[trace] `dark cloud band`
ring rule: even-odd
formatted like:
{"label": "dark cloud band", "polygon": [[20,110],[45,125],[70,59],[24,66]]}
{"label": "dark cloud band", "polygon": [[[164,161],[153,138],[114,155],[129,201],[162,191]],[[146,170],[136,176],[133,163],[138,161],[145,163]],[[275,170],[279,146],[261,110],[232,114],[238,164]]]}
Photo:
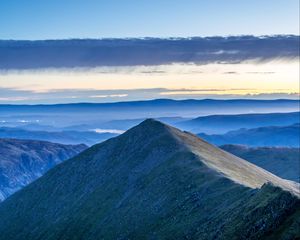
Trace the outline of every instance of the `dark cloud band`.
{"label": "dark cloud band", "polygon": [[24,69],[47,68],[91,67],[104,66],[124,66],[147,65],[155,65],[175,63],[179,62],[184,63],[191,62],[199,64],[203,64],[215,62],[226,63],[238,63],[247,60],[255,59],[261,61],[279,58],[296,59],[299,55],[299,36],[287,35],[280,35],[278,36],[267,36],[263,37],[245,36],[234,37],[178,38],[165,39],[155,38],[133,39],[108,39],[92,40],[88,39],[76,40],[58,40],[36,41],[8,41],[4,40],[0,41],[0,69]]}

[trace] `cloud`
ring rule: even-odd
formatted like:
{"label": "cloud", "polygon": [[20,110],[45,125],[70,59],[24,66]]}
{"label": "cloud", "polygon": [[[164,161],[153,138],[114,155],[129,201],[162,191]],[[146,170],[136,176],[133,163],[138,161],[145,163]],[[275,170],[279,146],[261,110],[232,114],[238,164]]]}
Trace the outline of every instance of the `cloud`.
{"label": "cloud", "polygon": [[114,98],[118,97],[119,98],[126,97],[129,95],[127,94],[112,94],[108,95],[93,95],[88,97],[93,98]]}
{"label": "cloud", "polygon": [[281,92],[278,88],[278,92],[264,93],[257,93],[257,89],[243,88],[221,89],[173,89],[161,88],[139,89],[132,89],[128,90],[124,89],[114,90],[75,89],[66,89],[54,90],[43,92],[38,92],[9,88],[0,88],[0,104],[23,103],[21,104],[58,103],[87,102],[106,102],[127,101],[142,100],[163,98],[182,99],[194,98],[199,99],[209,98],[222,99],[233,99],[237,98],[256,99],[276,99],[280,98],[293,99],[299,99],[299,93],[289,93]]}
{"label": "cloud", "polygon": [[216,51],[210,52],[210,54],[215,55],[224,55],[228,54],[229,55],[238,54],[242,51],[234,50],[220,50]]}
{"label": "cloud", "polygon": [[[265,36],[261,37],[249,36],[215,37],[204,37],[165,39],[152,38],[140,39],[101,39],[95,40],[83,39],[43,41],[0,41],[0,69],[30,69],[53,68],[68,68],[83,67],[92,68],[102,66],[150,66],[177,63],[193,63],[198,64],[221,63],[239,63],[250,60],[262,61],[269,61],[273,59],[281,59],[296,60],[299,56],[299,36],[287,35],[280,35],[276,36]],[[162,73],[153,71],[152,73]]]}
{"label": "cloud", "polygon": [[210,88],[206,89],[165,89],[165,91],[158,93],[161,95],[165,95],[169,96],[174,95],[198,95],[210,93],[218,94],[221,93],[232,92],[237,91],[235,92],[240,92],[247,91],[245,92],[257,91],[257,89],[249,88],[229,88],[223,89],[221,88],[217,89],[213,89]]}
{"label": "cloud", "polygon": [[25,101],[31,99],[28,97],[0,97],[0,103],[1,101],[4,102],[12,102],[21,101]]}
{"label": "cloud", "polygon": [[222,73],[224,74],[240,74],[238,72],[234,71],[229,71],[227,72]]}
{"label": "cloud", "polygon": [[98,129],[93,129],[91,130],[97,133],[108,133],[117,134],[121,134],[125,132],[124,130],[112,129],[102,129],[96,128]]}
{"label": "cloud", "polygon": [[246,72],[249,74],[274,74],[277,73],[273,71],[267,72],[262,72],[264,71],[260,72]]}

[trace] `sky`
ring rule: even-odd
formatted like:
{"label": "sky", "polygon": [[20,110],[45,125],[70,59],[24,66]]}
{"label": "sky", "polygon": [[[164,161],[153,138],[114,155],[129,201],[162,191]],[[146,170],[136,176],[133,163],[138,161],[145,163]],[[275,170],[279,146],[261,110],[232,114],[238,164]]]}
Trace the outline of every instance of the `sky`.
{"label": "sky", "polygon": [[45,39],[83,38],[132,37],[167,37],[172,36],[176,37],[226,35],[245,35],[299,34],[299,0],[293,0],[166,0],[42,0],[0,0],[0,39],[28,39],[32,40]]}
{"label": "sky", "polygon": [[0,103],[12,103],[16,104],[25,103],[58,103],[81,102],[111,102],[141,100],[164,98],[181,99],[193,98],[200,99],[208,98],[221,99],[239,99],[243,98],[256,99],[299,99],[299,62],[295,61],[288,62],[279,60],[258,63],[254,61],[244,62],[237,64],[217,64],[213,63],[202,65],[192,64],[175,64],[154,66],[108,67],[65,69],[48,69],[13,71],[3,72],[0,76]]}
{"label": "sky", "polygon": [[[29,40],[88,38],[180,37],[205,36],[253,35],[257,36],[266,35],[288,34],[299,35],[299,0],[158,0],[21,0],[0,0],[0,39]],[[177,63],[154,66],[118,66],[86,68],[14,70],[0,70],[0,103],[11,103],[15,104],[32,103],[104,102],[109,102],[161,98],[185,99],[190,98],[217,98],[221,99],[242,98],[274,99],[279,98],[299,99],[299,60],[284,61],[280,59],[272,59],[266,62],[252,61],[245,61],[237,64],[221,63],[198,64],[194,63]]]}

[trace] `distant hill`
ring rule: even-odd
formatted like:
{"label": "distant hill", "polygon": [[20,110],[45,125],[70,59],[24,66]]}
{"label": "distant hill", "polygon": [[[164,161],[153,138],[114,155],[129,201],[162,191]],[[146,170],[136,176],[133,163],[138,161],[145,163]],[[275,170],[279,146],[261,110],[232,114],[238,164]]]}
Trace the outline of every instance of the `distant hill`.
{"label": "distant hill", "polygon": [[300,145],[300,138],[299,140],[300,132],[300,124],[294,124],[287,126],[276,126],[264,127],[249,129],[242,129],[234,131],[231,131],[225,134],[213,135],[208,135],[203,133],[197,134],[202,138],[216,145],[232,144],[236,144],[252,146],[256,147],[263,146],[291,147],[296,147],[297,149]]}
{"label": "distant hill", "polygon": [[0,69],[23,69],[46,68],[85,67],[110,66],[154,65],[178,63],[189,63],[230,62],[234,63],[246,60],[255,59],[259,59],[264,60],[278,58],[298,58],[298,52],[299,40],[298,36],[289,35],[260,37],[248,36],[215,37],[171,38],[145,38],[141,39],[137,38],[128,39],[79,39],[61,40],[27,41],[0,40]]}
{"label": "distant hill", "polygon": [[182,129],[197,133],[202,132],[210,134],[221,133],[225,133],[229,131],[236,130],[242,128],[253,128],[269,126],[284,126],[289,125],[300,122],[300,112],[292,112],[288,113],[272,113],[250,114],[228,115],[215,115],[200,117],[190,120],[182,122],[176,125]]}
{"label": "distant hill", "polygon": [[[185,100],[157,99],[155,100],[108,103],[88,103],[68,104],[46,105],[0,105],[0,123],[2,126],[15,127],[22,125],[26,125],[37,122],[45,126],[52,126],[56,128],[60,128],[73,125],[97,125],[96,128],[101,128],[101,124],[114,120],[127,119],[125,120],[135,119],[156,118],[170,118],[174,117],[193,118],[201,116],[206,116],[214,114],[224,115],[233,114],[268,113],[280,112],[283,113],[291,113],[291,116],[285,119],[292,117],[292,119],[297,118],[297,113],[292,114],[291,112],[299,111],[299,107],[300,101],[296,100],[286,100],[282,99],[274,100],[247,100],[243,99],[229,100],[217,100],[211,99],[195,100],[193,99]],[[209,130],[218,129],[219,124],[212,124],[207,126]],[[203,122],[208,124],[210,119],[211,121],[216,117],[212,117]],[[218,123],[222,118],[213,120]],[[298,120],[289,124],[299,122],[299,116]],[[20,122],[28,122],[25,124],[20,124]],[[234,129],[241,128],[236,125]],[[197,133],[203,131],[194,131]],[[269,116],[269,120],[273,116]],[[195,126],[200,127],[201,124]],[[189,128],[185,130],[193,130]],[[55,121],[55,126],[52,125]],[[260,119],[254,119],[255,121]]]}
{"label": "distant hill", "polygon": [[[141,118],[137,119],[125,119],[113,120],[105,122],[101,124],[101,127],[106,128],[120,129],[127,130],[137,125],[145,120],[145,118]],[[161,117],[155,119],[158,120],[168,124],[175,125],[179,123],[180,122],[187,120],[186,118],[178,117]]]}
{"label": "distant hill", "polygon": [[91,131],[61,131],[57,132],[43,131],[36,131],[28,130],[20,128],[16,128],[0,127],[0,138],[12,138],[21,139],[40,140],[47,141],[64,144],[79,144],[83,143],[88,145],[92,145],[103,141],[109,138],[118,135],[111,133],[98,133]]}
{"label": "distant hill", "polygon": [[0,139],[0,201],[2,201],[13,193],[22,188],[41,176],[47,171],[56,165],[64,161],[65,160],[74,156],[87,148],[85,145],[64,145],[41,141],[40,141],[9,139]]}
{"label": "distant hill", "polygon": [[147,120],[119,136],[92,147],[73,158],[66,161],[51,170],[42,177],[0,204],[0,239],[84,239],[243,239],[295,239],[300,237],[299,223],[300,205],[298,184],[280,178],[246,161],[232,155],[192,135],[153,120]]}
{"label": "distant hill", "polygon": [[260,147],[250,148],[246,146],[238,145],[224,145],[220,147],[220,148],[235,155],[244,159],[282,178],[295,181],[300,183],[300,148],[275,147]]}

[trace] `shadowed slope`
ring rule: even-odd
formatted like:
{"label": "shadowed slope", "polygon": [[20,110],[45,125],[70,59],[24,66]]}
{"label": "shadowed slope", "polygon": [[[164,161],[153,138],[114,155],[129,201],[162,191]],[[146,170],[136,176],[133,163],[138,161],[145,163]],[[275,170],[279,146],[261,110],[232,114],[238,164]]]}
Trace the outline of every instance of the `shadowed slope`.
{"label": "shadowed slope", "polygon": [[4,139],[0,139],[0,201],[4,200],[7,197],[43,175],[46,171],[65,160],[71,158],[84,150],[88,147],[84,144],[76,145],[66,145],[42,141],[32,140]]}
{"label": "shadowed slope", "polygon": [[[215,147],[190,134],[175,129],[153,120],[147,120],[120,136],[94,146],[85,151],[74,158],[64,162],[24,189],[9,198],[0,205],[0,239],[185,239],[259,239],[272,235],[277,228],[287,225],[276,236],[287,236],[287,232],[293,236],[300,235],[287,221],[292,221],[294,212],[299,210],[299,199],[289,192],[269,184],[263,184],[269,181],[295,192],[293,185],[273,175]],[[245,178],[234,172],[242,170]],[[253,189],[262,185],[261,189]]]}

